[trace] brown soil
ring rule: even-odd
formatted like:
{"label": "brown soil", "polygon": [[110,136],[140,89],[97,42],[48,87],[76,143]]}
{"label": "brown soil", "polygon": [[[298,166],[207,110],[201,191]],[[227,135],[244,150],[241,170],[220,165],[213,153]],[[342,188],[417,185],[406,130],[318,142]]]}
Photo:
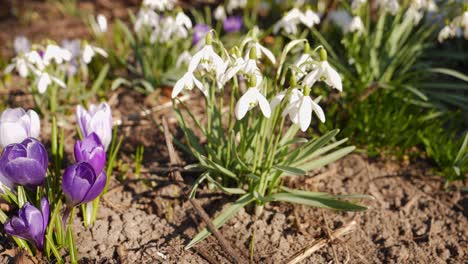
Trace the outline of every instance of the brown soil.
{"label": "brown soil", "polygon": [[[310,208],[305,206],[280,203],[269,203],[262,217],[255,219],[252,215],[252,208],[243,209],[221,229],[221,233],[233,244],[239,253],[252,258],[252,263],[282,263],[297,252],[317,240],[328,237],[328,231],[332,231],[355,220],[358,226],[351,234],[341,237],[308,257],[303,263],[435,263],[466,263],[466,254],[468,230],[467,219],[468,195],[459,187],[444,190],[442,179],[432,177],[427,164],[421,163],[405,166],[392,162],[373,161],[358,155],[352,155],[338,162],[304,177],[289,178],[286,182],[288,186],[337,194],[363,193],[372,195],[376,200],[366,202],[370,209],[366,212],[346,213]],[[184,251],[184,247],[203,225],[189,203],[181,197],[181,191],[160,169],[169,166],[166,148],[161,132],[153,121],[159,117],[141,119],[137,113],[144,109],[151,108],[167,102],[143,97],[134,92],[120,91],[111,97],[115,117],[125,116],[119,133],[127,138],[122,145],[120,171],[114,178],[127,178],[122,184],[114,180],[109,193],[104,196],[96,224],[89,230],[84,229],[79,215],[75,221],[76,239],[81,263],[218,263],[229,263],[228,258],[215,238],[210,237],[193,249]],[[39,1],[10,1],[12,7],[22,11],[16,15],[9,12],[0,12],[0,42],[9,44],[15,35],[22,34],[37,40],[47,37],[58,40],[89,35],[80,19],[62,13],[50,4]],[[204,188],[197,197],[212,218],[236,198]],[[111,1],[116,8],[109,7],[110,0],[99,0],[96,6],[87,1],[79,1],[83,8],[96,8],[110,17],[119,17],[123,9],[130,1]],[[144,171],[138,180],[127,166],[132,166],[132,155],[139,144],[145,145]],[[10,261],[11,249],[14,245],[9,237],[2,233],[0,239],[0,263]],[[25,106],[22,95],[17,98],[8,93],[8,104]],[[171,108],[159,109],[157,115],[167,114]],[[195,175],[183,174],[187,182],[193,181]],[[249,255],[252,238],[253,242],[253,255]],[[27,21],[18,21],[17,17],[27,17]],[[20,2],[25,6],[18,8]]]}
{"label": "brown soil", "polygon": [[[439,179],[426,177],[424,170],[411,166],[406,172],[416,175],[411,177],[397,174],[399,166],[394,163],[371,162],[358,155],[351,155],[340,162],[332,165],[312,176],[289,179],[288,185],[316,191],[327,191],[335,194],[356,193],[365,193],[375,196],[375,200],[368,203],[370,207],[367,212],[345,213],[280,203],[270,204],[261,218],[254,219],[250,208],[241,211],[221,229],[221,233],[244,255],[248,254],[253,233],[255,241],[253,263],[282,263],[295,253],[318,239],[327,237],[327,227],[333,230],[354,220],[358,223],[355,231],[311,255],[304,263],[328,263],[336,258],[339,263],[463,263],[466,257],[468,228],[466,214],[467,194],[457,190],[443,190]],[[116,184],[113,190],[105,196],[98,220],[92,230],[84,230],[81,224],[76,224],[78,249],[84,262],[115,263],[210,263],[201,254],[208,254],[218,262],[224,263],[228,262],[224,252],[213,237],[203,242],[194,250],[183,249],[197,231],[200,221],[188,202],[181,200],[179,187],[170,183],[165,175],[158,176],[152,175],[146,186],[140,181],[124,184]],[[205,209],[213,216],[235,198],[204,189],[198,196]]]}

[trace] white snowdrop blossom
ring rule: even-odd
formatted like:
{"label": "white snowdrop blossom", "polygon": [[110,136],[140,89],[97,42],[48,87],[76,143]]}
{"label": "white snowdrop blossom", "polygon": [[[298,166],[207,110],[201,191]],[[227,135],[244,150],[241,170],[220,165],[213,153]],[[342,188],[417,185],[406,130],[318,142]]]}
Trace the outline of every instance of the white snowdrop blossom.
{"label": "white snowdrop blossom", "polygon": [[301,80],[306,87],[311,87],[318,81],[324,81],[327,85],[340,91],[342,91],[342,81],[340,76],[336,70],[332,68],[326,60],[319,62],[317,66]]}
{"label": "white snowdrop blossom", "polygon": [[172,94],[172,98],[175,98],[181,91],[185,89],[192,90],[194,86],[201,90],[203,94],[207,97],[208,95],[208,91],[198,79],[194,76],[193,72],[188,71],[190,72],[185,73],[183,77],[177,81],[173,88]]}
{"label": "white snowdrop blossom", "polygon": [[52,84],[53,83],[55,83],[62,88],[66,88],[66,87],[65,83],[61,80],[55,77],[50,75],[49,73],[42,71],[35,71],[35,73],[37,77],[36,82],[37,88],[39,93],[42,94],[47,90],[48,86]]}
{"label": "white snowdrop blossom", "polygon": [[174,8],[175,2],[174,0],[144,0],[142,4],[143,6],[148,8],[157,10],[158,11],[172,10]]}
{"label": "white snowdrop blossom", "polygon": [[52,62],[50,61],[55,61],[55,63],[59,65],[63,63],[63,62],[67,62],[71,60],[72,59],[72,55],[70,51],[59,46],[54,44],[48,44],[46,48],[42,61],[43,61],[44,65],[48,65]]}
{"label": "white snowdrop blossom", "polygon": [[138,33],[139,33],[144,29],[142,28],[148,27],[150,28],[157,27],[159,22],[159,16],[154,10],[148,9],[140,9],[137,15],[134,25],[134,31]]}
{"label": "white snowdrop blossom", "polygon": [[462,15],[458,16],[453,19],[452,23],[456,29],[456,36],[461,36],[462,28],[463,30],[463,35],[465,39],[468,39],[468,11],[464,11]]}
{"label": "white snowdrop blossom", "polygon": [[231,66],[227,69],[225,74],[223,74],[220,80],[220,86],[222,86],[234,77],[236,74],[241,73],[246,77],[253,76],[255,76],[256,82],[256,86],[254,87],[258,87],[261,83],[262,79],[262,75],[257,65],[257,61],[255,59],[247,58],[249,59],[244,59],[240,57],[237,58],[236,57],[232,66]]}
{"label": "white snowdrop blossom", "polygon": [[400,3],[399,5],[398,0],[380,0],[378,2],[381,7],[382,8],[387,11],[391,14],[394,15],[398,12],[400,8]]}
{"label": "white snowdrop blossom", "polygon": [[297,78],[300,79],[305,75],[310,68],[314,66],[312,63],[313,63],[313,60],[308,53],[304,53],[295,61],[294,65],[298,70],[296,73]]}
{"label": "white snowdrop blossom", "polygon": [[316,13],[309,9],[304,13],[297,8],[293,8],[284,15],[281,20],[274,24],[273,33],[277,34],[282,28],[286,34],[298,34],[298,24],[302,24],[309,28],[313,27],[316,24],[320,23],[320,17]]}
{"label": "white snowdrop blossom", "polygon": [[235,109],[235,115],[238,120],[240,120],[245,116],[247,112],[253,108],[258,104],[263,115],[268,119],[271,115],[271,110],[270,105],[264,95],[260,92],[258,88],[250,87],[240,98],[236,104]]}
{"label": "white snowdrop blossom", "polygon": [[251,43],[248,50],[248,54],[249,54],[251,49],[254,48],[256,49],[256,53],[258,58],[261,59],[263,56],[264,55],[269,59],[272,64],[276,64],[276,59],[273,53],[267,48],[262,45],[257,41]]}
{"label": "white snowdrop blossom", "polygon": [[89,64],[94,56],[97,54],[98,54],[104,57],[107,57],[108,55],[106,51],[104,49],[87,44],[85,44],[85,45],[82,52],[82,59],[85,64]]}
{"label": "white snowdrop blossom", "polygon": [[289,102],[283,113],[283,117],[284,116],[288,115],[294,124],[298,124],[303,132],[307,130],[310,125],[312,118],[313,111],[315,112],[321,122],[325,122],[325,116],[324,112],[320,106],[315,102],[314,102],[310,96],[304,94],[300,91],[294,88],[290,97]]}
{"label": "white snowdrop blossom", "polygon": [[22,78],[26,78],[29,74],[29,71],[32,70],[37,69],[42,70],[46,67],[45,66],[41,57],[38,52],[33,50],[34,51],[30,51],[23,55],[21,54],[14,58],[11,64],[6,67],[5,72],[5,73],[9,73],[10,72],[14,69],[16,69],[19,74]]}
{"label": "white snowdrop blossom", "polygon": [[240,9],[244,8],[247,4],[247,0],[229,0],[229,1],[226,8],[229,14],[230,13],[236,9]]}
{"label": "white snowdrop blossom", "polygon": [[313,27],[315,25],[320,23],[320,18],[318,14],[309,9],[308,9],[304,12],[304,16],[302,18],[301,22],[309,28]]}
{"label": "white snowdrop blossom", "polygon": [[214,12],[214,16],[216,20],[221,21],[222,21],[227,17],[225,9],[223,5],[219,5],[215,10]]}
{"label": "white snowdrop blossom", "polygon": [[447,39],[455,36],[456,32],[456,28],[455,28],[450,25],[447,25],[442,28],[443,29],[439,32],[438,36],[438,40],[440,44],[441,43]]}
{"label": "white snowdrop blossom", "polygon": [[214,71],[217,77],[221,76],[225,72],[227,65],[221,58],[214,50],[211,44],[207,44],[195,54],[193,55],[192,59],[189,64],[189,72],[193,72],[198,69],[210,72]]}
{"label": "white snowdrop blossom", "polygon": [[167,16],[157,20],[160,21],[153,26],[153,31],[150,38],[150,42],[154,43],[157,39],[159,43],[165,43],[176,38],[180,38],[185,39],[189,37],[189,31],[192,27],[192,23],[189,17],[183,12],[179,12],[175,17]]}
{"label": "white snowdrop blossom", "polygon": [[102,14],[99,14],[98,13],[96,21],[97,19],[98,30],[99,28],[100,33],[104,33],[107,32],[108,28],[108,25],[106,17]]}
{"label": "white snowdrop blossom", "polygon": [[361,18],[359,16],[355,16],[351,21],[346,30],[348,32],[358,33],[361,34],[364,32],[365,28]]}

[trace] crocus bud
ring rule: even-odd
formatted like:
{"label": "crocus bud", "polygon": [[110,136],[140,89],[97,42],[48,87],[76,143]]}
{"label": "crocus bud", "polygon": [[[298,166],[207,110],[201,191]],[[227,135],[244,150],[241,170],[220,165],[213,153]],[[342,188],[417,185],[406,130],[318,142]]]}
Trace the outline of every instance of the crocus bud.
{"label": "crocus bud", "polygon": [[86,162],[80,162],[67,168],[65,171],[62,182],[62,188],[64,193],[72,206],[75,206],[92,201],[100,195],[104,188],[106,183],[106,175],[103,171],[99,174],[97,176],[93,167],[90,163]]}
{"label": "crocus bud", "polygon": [[236,32],[240,31],[243,25],[243,20],[241,16],[229,16],[231,17],[227,17],[223,22],[223,26],[224,30],[225,31],[229,33]]}
{"label": "crocus bud", "polygon": [[0,145],[4,147],[10,144],[23,142],[22,141],[29,137],[38,138],[40,131],[40,120],[38,114],[33,110],[28,110],[27,112],[21,108],[17,108],[11,109],[9,108],[4,111],[0,117]]}
{"label": "crocus bud", "polygon": [[26,138],[23,142],[9,145],[5,148],[0,158],[0,173],[11,182],[25,186],[28,188],[34,188],[44,184],[46,176],[48,161],[47,151],[41,142],[33,138]]}
{"label": "crocus bud", "polygon": [[193,35],[192,44],[195,45],[203,38],[204,38],[206,34],[210,31],[210,27],[208,25],[204,24],[196,24],[193,29]]}
{"label": "crocus bud", "polygon": [[99,175],[103,170],[105,166],[106,162],[106,152],[97,134],[93,132],[81,141],[76,141],[74,148],[74,152],[75,158],[77,162],[85,161],[89,163],[94,169],[96,175]]}
{"label": "crocus bud", "polygon": [[112,139],[112,115],[110,107],[107,103],[102,103],[99,105],[90,105],[88,111],[79,104],[76,109],[77,122],[83,136],[86,137],[92,133],[96,133],[99,138],[107,151]]}
{"label": "crocus bud", "polygon": [[14,216],[11,220],[6,223],[4,227],[6,233],[29,241],[34,243],[37,248],[42,252],[44,248],[44,238],[47,227],[49,222],[50,210],[49,203],[45,196],[41,201],[41,206],[40,210],[32,205],[27,201],[22,208],[18,212],[18,216]]}

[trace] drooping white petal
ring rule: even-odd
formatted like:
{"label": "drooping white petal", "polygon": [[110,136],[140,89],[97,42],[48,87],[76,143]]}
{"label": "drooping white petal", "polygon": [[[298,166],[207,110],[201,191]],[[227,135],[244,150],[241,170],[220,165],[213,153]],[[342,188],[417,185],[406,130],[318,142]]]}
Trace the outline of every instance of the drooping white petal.
{"label": "drooping white petal", "polygon": [[279,105],[286,95],[286,91],[283,91],[281,92],[275,96],[273,98],[270,103],[270,107],[273,112],[278,105]]}
{"label": "drooping white petal", "polygon": [[238,101],[235,107],[235,115],[238,120],[241,120],[246,114],[250,107],[251,103],[255,102],[256,98],[256,96],[255,92],[251,87],[247,92],[242,95]]}
{"label": "drooping white petal", "polygon": [[257,99],[260,109],[265,117],[268,118],[271,116],[271,111],[270,104],[269,104],[267,99],[257,90]]}
{"label": "drooping white petal", "polygon": [[330,66],[327,61],[323,61],[325,62],[322,62],[322,66],[323,76],[326,78],[325,81],[328,85],[340,91],[342,91],[342,81],[340,76],[337,71]]}
{"label": "drooping white petal", "polygon": [[83,48],[82,57],[84,63],[89,64],[91,62],[92,58],[95,54],[95,52],[90,45],[85,45],[85,47]]}
{"label": "drooping white petal", "polygon": [[47,88],[52,82],[52,81],[48,73],[44,72],[39,76],[39,78],[37,84],[38,92],[42,94],[43,93],[47,90]]}
{"label": "drooping white petal", "polygon": [[308,96],[303,96],[301,99],[301,103],[300,103],[298,116],[299,120],[299,124],[302,131],[305,132],[310,125],[312,116],[312,99]]}
{"label": "drooping white petal", "polygon": [[270,60],[272,64],[275,64],[276,62],[275,56],[273,54],[270,50],[258,43],[256,43],[257,53],[258,55],[259,53],[259,58],[261,58],[261,55],[264,54]]}
{"label": "drooping white petal", "polygon": [[320,105],[315,102],[316,101],[311,100],[312,104],[312,109],[317,115],[319,119],[322,123],[325,122],[325,115],[323,110],[320,106]]}
{"label": "drooping white petal", "polygon": [[99,29],[101,33],[107,32],[108,26],[106,17],[102,14],[98,14],[97,17],[97,22]]}

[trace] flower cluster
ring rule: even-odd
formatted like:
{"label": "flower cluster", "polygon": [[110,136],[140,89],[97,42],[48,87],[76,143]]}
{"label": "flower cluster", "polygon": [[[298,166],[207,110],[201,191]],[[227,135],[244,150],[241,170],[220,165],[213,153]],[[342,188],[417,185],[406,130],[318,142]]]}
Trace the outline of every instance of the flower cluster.
{"label": "flower cluster", "polygon": [[290,34],[294,35],[298,33],[298,25],[302,24],[308,28],[312,28],[315,25],[320,23],[320,18],[317,13],[311,10],[308,6],[306,10],[307,11],[303,12],[297,8],[294,8],[289,11],[275,24],[272,31],[276,34],[283,30],[286,34]]}
{"label": "flower cluster", "polygon": [[438,41],[441,43],[445,41],[446,39],[451,38],[459,37],[463,36],[466,39],[468,39],[468,10],[464,11],[461,15],[457,16],[450,22],[442,28],[438,35]]}
{"label": "flower cluster", "polygon": [[65,88],[66,86],[63,71],[69,76],[74,76],[78,71],[80,64],[88,65],[97,53],[107,58],[107,53],[102,49],[91,45],[86,42],[82,42],[79,40],[68,41],[68,40],[63,41],[62,46],[52,43],[45,45],[35,44],[31,46],[26,38],[19,37],[15,40],[14,44],[17,55],[12,61],[12,63],[6,67],[5,72],[10,73],[14,68],[22,78],[26,78],[31,76],[39,93],[44,93],[50,85],[55,84],[60,87]]}
{"label": "flower cluster", "polygon": [[[112,119],[110,107],[104,102],[99,106],[91,105],[88,112],[80,106],[77,107],[77,122],[84,138],[75,142],[74,153],[76,163],[65,169],[62,178],[59,170],[56,172],[48,171],[49,159],[46,148],[37,138],[40,132],[40,123],[38,115],[32,110],[26,111],[20,108],[4,110],[0,119],[0,142],[4,148],[0,156],[0,185],[4,198],[14,202],[20,207],[18,214],[5,223],[5,231],[10,235],[30,241],[38,250],[43,251],[45,247],[45,236],[49,223],[50,207],[55,208],[59,206],[61,198],[57,198],[59,185],[61,176],[61,189],[68,202],[63,214],[65,223],[73,207],[95,200],[102,192],[106,185],[107,179],[105,171],[107,157],[106,146],[102,142],[109,144],[112,136]],[[54,232],[62,232],[62,226],[54,226]],[[28,200],[29,197],[43,197],[39,200]],[[93,212],[92,208],[87,213],[87,218]],[[54,162],[61,162],[55,155]],[[55,225],[62,220],[54,219]],[[60,168],[61,164],[54,164],[56,168]],[[32,195],[25,196],[26,191]],[[39,208],[33,205],[39,203]],[[56,243],[65,243],[63,240]]]}

